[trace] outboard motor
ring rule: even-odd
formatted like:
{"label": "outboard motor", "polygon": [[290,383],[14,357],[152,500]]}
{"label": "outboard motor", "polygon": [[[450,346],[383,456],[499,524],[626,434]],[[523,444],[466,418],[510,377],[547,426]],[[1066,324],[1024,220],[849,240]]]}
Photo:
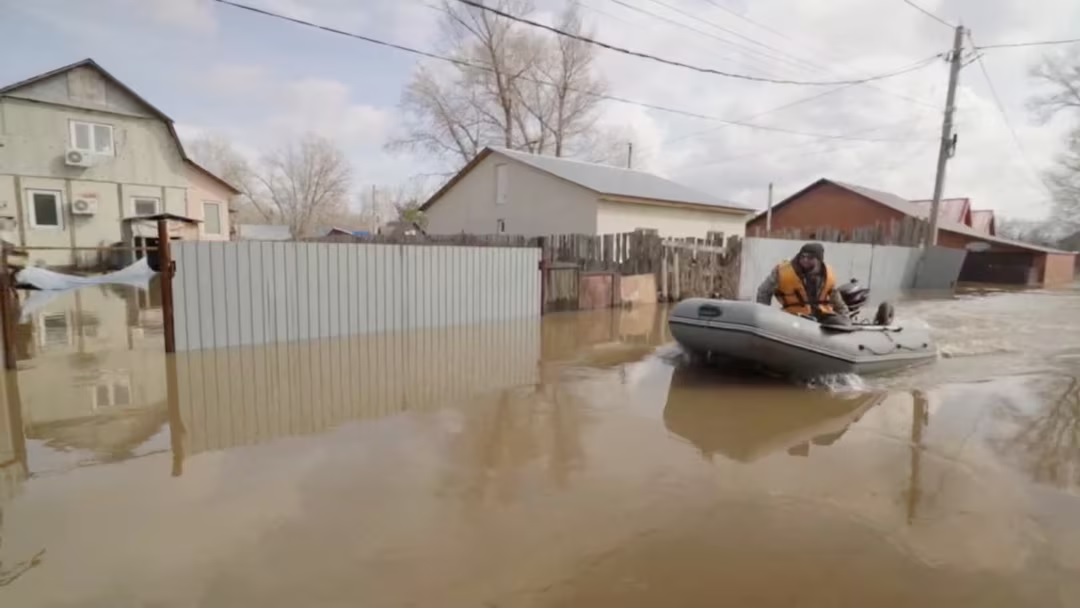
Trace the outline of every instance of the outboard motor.
{"label": "outboard motor", "polygon": [[849,314],[852,319],[856,318],[860,310],[867,302],[870,294],[869,289],[858,283],[857,279],[853,278],[850,282],[843,285],[838,288],[840,294],[842,299],[849,309]]}
{"label": "outboard motor", "polygon": [[[838,291],[849,310],[849,317],[855,322],[861,309],[869,301],[870,290],[858,283],[857,279],[853,278],[850,282],[839,287]],[[894,317],[894,308],[889,302],[882,302],[877,309],[873,322],[874,325],[885,326],[892,324]]]}

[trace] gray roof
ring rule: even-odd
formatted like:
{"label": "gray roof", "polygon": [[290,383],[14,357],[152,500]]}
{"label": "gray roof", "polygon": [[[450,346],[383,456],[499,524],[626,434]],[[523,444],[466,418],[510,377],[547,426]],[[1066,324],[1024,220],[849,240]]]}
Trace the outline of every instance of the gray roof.
{"label": "gray roof", "polygon": [[745,206],[731,203],[652,174],[623,168],[556,157],[538,155],[502,148],[491,147],[492,151],[588,189],[604,195],[616,196],[719,207],[731,210],[744,211],[748,214],[756,211]]}
{"label": "gray roof", "polygon": [[268,241],[285,241],[293,239],[289,225],[247,224],[237,224],[237,234],[240,239],[245,240]]}

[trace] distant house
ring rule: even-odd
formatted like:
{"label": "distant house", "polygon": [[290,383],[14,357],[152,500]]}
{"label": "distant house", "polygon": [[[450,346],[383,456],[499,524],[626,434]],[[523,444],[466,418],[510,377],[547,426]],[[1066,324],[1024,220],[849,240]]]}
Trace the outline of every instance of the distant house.
{"label": "distant house", "polygon": [[[992,215],[981,211],[971,212],[969,199],[947,199],[938,217],[938,246],[969,250],[959,281],[1036,285],[1058,285],[1073,281],[1076,253],[1001,238],[997,236]],[[929,217],[929,206],[920,201],[910,201],[891,193],[828,179],[820,179],[773,206],[771,221],[773,230],[800,229],[805,237],[814,238],[813,230],[824,228],[835,229],[848,236],[855,229],[902,220],[906,217],[925,218]],[[747,224],[747,235],[765,236],[766,214],[761,213]],[[986,229],[971,226],[977,216]]]}
{"label": "distant house", "polygon": [[78,266],[98,263],[89,256],[65,249],[37,250],[33,247],[98,247],[121,243],[132,245],[156,243],[156,234],[125,230],[124,218],[167,212],[182,216],[209,217],[208,226],[198,233],[177,233],[177,238],[217,238],[228,233],[227,202],[237,190],[188,160],[170,118],[94,62],[88,59],[0,88],[0,115],[4,124],[0,139],[0,216],[7,217],[14,228],[8,232],[17,244],[28,248],[31,262],[61,266]]}
{"label": "distant house", "polygon": [[290,226],[285,225],[254,224],[238,224],[236,227],[236,240],[243,240],[266,241],[288,241],[293,239]]}
{"label": "distant house", "polygon": [[638,229],[655,229],[661,236],[705,238],[710,231],[719,231],[729,235],[742,235],[746,221],[755,211],[645,172],[497,148],[485,148],[421,207],[427,219],[426,230],[433,235],[458,233],[489,234],[501,233],[531,236],[558,234],[603,234],[629,232]]}

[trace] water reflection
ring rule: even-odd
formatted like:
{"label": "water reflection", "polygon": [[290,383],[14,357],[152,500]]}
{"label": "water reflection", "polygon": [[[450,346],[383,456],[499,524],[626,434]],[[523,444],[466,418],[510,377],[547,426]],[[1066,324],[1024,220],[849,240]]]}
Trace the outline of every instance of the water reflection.
{"label": "water reflection", "polygon": [[662,417],[667,429],[695,445],[707,460],[718,454],[739,462],[752,462],[773,453],[785,450],[789,456],[809,457],[812,447],[827,447],[836,442],[854,422],[883,398],[878,394],[845,395],[821,389],[795,391],[790,387],[764,381],[752,382],[742,379],[721,377],[715,370],[705,367],[676,367],[673,372],[670,389]]}
{"label": "water reflection", "polygon": [[1020,403],[1010,402],[1006,404],[1005,417],[1015,430],[997,443],[1000,449],[1019,460],[1026,472],[1037,482],[1067,489],[1080,488],[1080,378],[1071,377],[1054,377],[1038,383],[1032,395],[1026,396],[1031,400]]}

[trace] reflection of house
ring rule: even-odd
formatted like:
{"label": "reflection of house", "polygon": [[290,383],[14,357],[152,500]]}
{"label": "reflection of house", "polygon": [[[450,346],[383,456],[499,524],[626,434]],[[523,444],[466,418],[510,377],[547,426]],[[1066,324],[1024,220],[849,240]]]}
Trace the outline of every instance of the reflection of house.
{"label": "reflection of house", "polygon": [[22,416],[27,436],[66,448],[80,448],[110,455],[124,454],[158,431],[164,422],[166,390],[158,311],[151,293],[134,288],[92,287],[64,294],[32,314],[27,322],[17,327],[16,338],[20,359],[17,377],[22,406]]}
{"label": "reflection of house", "polygon": [[603,234],[629,232],[639,229],[655,229],[661,236],[705,238],[710,231],[719,231],[729,235],[743,235],[745,222],[754,211],[645,172],[497,148],[485,148],[422,206],[428,222],[426,230],[433,234],[473,233],[478,234],[502,233],[531,236],[559,234]]}
{"label": "reflection of house", "polygon": [[[1075,253],[1004,239],[996,236],[996,226],[991,212],[972,210],[968,198],[945,199],[939,212],[938,243],[942,247],[969,250],[960,274],[959,281],[1051,285],[1072,282],[1075,263]],[[929,215],[929,203],[924,201],[913,202],[890,193],[826,179],[821,179],[773,206],[771,223],[773,230],[796,229],[802,231],[804,237],[814,238],[813,231],[824,228],[836,229],[848,237],[853,230],[880,224],[884,225],[910,217],[926,219]],[[747,223],[747,235],[764,236],[766,217],[763,212]]]}
{"label": "reflection of house", "polygon": [[[156,235],[125,231],[121,219],[165,212],[207,219],[199,237],[228,238],[228,199],[238,191],[197,166],[186,157],[170,118],[89,59],[0,88],[0,113],[3,117],[3,139],[0,149],[0,214],[15,219],[14,237],[18,246],[99,247],[145,238],[156,239]],[[30,262],[54,265],[95,265],[103,262],[96,251],[30,250]]]}

